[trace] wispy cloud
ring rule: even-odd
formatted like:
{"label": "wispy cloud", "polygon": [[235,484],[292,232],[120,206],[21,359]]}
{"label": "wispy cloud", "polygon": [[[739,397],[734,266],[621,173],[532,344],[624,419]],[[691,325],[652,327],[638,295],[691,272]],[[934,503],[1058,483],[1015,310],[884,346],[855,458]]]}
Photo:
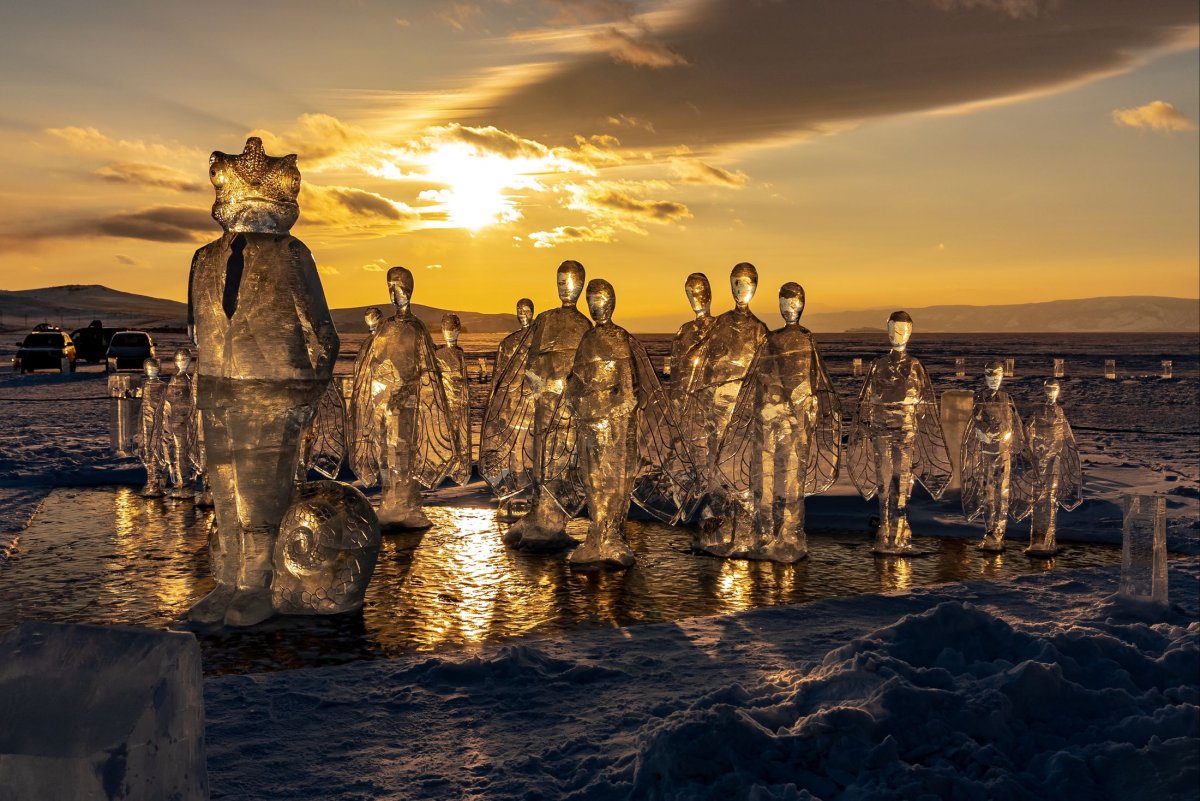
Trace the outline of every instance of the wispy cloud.
{"label": "wispy cloud", "polygon": [[115,162],[97,169],[93,174],[107,181],[151,188],[179,191],[198,191],[204,189],[205,185],[192,179],[184,172],[159,165],[134,162]]}
{"label": "wispy cloud", "polygon": [[671,160],[671,165],[674,172],[684,183],[695,184],[705,184],[732,187],[742,187],[748,182],[749,178],[743,171],[730,171],[695,158],[676,158]]}
{"label": "wispy cloud", "polygon": [[586,242],[595,242],[606,243],[616,241],[613,229],[604,227],[576,226],[558,226],[551,230],[533,232],[528,235],[528,239],[533,242],[534,248],[553,248],[559,245]]}
{"label": "wispy cloud", "polygon": [[208,154],[199,149],[174,142],[163,142],[114,138],[92,126],[65,126],[43,129],[49,141],[77,152],[93,154],[124,160],[134,157],[151,160],[157,163],[184,164],[204,164]]}
{"label": "wispy cloud", "polygon": [[1139,107],[1116,110],[1112,112],[1113,121],[1120,126],[1164,132],[1180,132],[1197,130],[1197,125],[1171,103],[1160,100],[1156,100]]}

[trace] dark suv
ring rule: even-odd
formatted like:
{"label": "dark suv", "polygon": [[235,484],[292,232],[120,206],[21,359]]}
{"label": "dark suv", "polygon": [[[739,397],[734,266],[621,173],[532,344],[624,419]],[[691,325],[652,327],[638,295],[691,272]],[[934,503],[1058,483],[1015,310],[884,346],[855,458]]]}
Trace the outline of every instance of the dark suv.
{"label": "dark suv", "polygon": [[155,356],[155,351],[152,339],[145,331],[121,331],[114,334],[111,339],[106,354],[106,372],[115,372],[125,370],[142,370],[144,361]]}
{"label": "dark suv", "polygon": [[31,332],[25,337],[13,359],[14,372],[25,373],[40,369],[55,369],[65,373],[76,371],[76,349],[68,334],[59,330],[45,330]]}

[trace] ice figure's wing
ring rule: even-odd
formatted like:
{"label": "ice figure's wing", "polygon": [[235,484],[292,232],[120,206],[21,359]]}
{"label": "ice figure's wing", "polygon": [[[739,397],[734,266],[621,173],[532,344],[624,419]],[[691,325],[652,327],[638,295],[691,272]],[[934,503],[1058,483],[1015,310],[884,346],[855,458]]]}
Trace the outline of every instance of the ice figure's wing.
{"label": "ice figure's wing", "polygon": [[365,486],[372,486],[378,482],[382,460],[384,433],[378,422],[382,419],[391,390],[399,382],[394,367],[390,362],[375,363],[369,353],[354,380],[350,404],[348,424],[348,452],[350,468]]}
{"label": "ice figure's wing", "polygon": [[869,395],[876,368],[873,363],[865,378],[853,416],[847,451],[847,466],[853,484],[865,500],[871,500],[879,490],[874,453],[868,430],[869,416]]}
{"label": "ice figure's wing", "polygon": [[806,463],[803,493],[806,496],[823,492],[833,485],[839,474],[842,431],[842,418],[841,401],[835,390],[814,342],[813,351],[815,379],[813,384],[817,405],[816,429],[810,443]]}
{"label": "ice figure's wing", "polygon": [[456,428],[460,451],[459,456],[451,466],[448,472],[449,478],[461,486],[469,482],[471,473],[471,461],[470,444],[471,438],[468,388],[465,377],[465,362],[460,349],[447,346],[437,349],[435,353],[441,374],[451,425]]}
{"label": "ice figure's wing", "polygon": [[440,484],[460,461],[464,461],[464,451],[458,428],[451,419],[440,370],[431,337],[420,320],[414,320],[414,324],[419,325],[419,335],[417,340],[419,371],[417,394],[417,437],[412,476],[424,487],[433,488]]}
{"label": "ice figure's wing", "polygon": [[308,469],[314,470],[329,479],[336,479],[346,455],[346,413],[342,400],[340,387],[337,381],[330,381],[325,392],[321,396],[317,403],[311,423],[311,437],[312,445],[307,464]]}
{"label": "ice figure's wing", "polygon": [[916,478],[935,499],[942,497],[948,485],[953,472],[942,428],[938,401],[924,367],[918,363],[915,367],[921,388],[919,406],[916,412],[917,432],[913,462],[913,471]]}
{"label": "ice figure's wing", "polygon": [[1037,475],[1036,467],[1025,428],[1021,421],[1017,408],[1010,397],[1007,404],[1013,425],[1013,440],[1011,448],[1011,460],[1009,493],[1010,497],[1009,514],[1014,520],[1022,520],[1032,514],[1032,504],[1018,501],[1018,497],[1028,493]]}
{"label": "ice figure's wing", "polygon": [[638,399],[637,439],[639,461],[631,498],[637,505],[655,518],[672,525],[693,515],[703,495],[703,485],[688,448],[673,417],[671,403],[654,370],[643,345],[631,335],[629,339]]}
{"label": "ice figure's wing", "polygon": [[[578,469],[578,428],[568,394],[569,389],[557,398],[544,434],[540,471],[542,478],[541,491],[549,494],[566,515],[573,517],[579,514],[586,503],[586,497]],[[568,378],[568,388],[572,384]]]}
{"label": "ice figure's wing", "polygon": [[479,472],[500,500],[513,497],[530,488],[533,482],[534,455],[532,434],[535,408],[535,398],[525,380],[525,371],[533,330],[532,326],[525,330],[512,355],[502,367],[497,365],[495,369],[499,372],[482,421],[479,457]]}
{"label": "ice figure's wing", "polygon": [[764,361],[761,347],[751,363],[742,384],[728,425],[720,439],[716,456],[716,484],[727,498],[737,498],[748,503],[752,490],[751,463],[758,454],[758,443],[755,436],[758,392]]}
{"label": "ice figure's wing", "polygon": [[974,412],[965,427],[960,461],[961,479],[961,502],[964,515],[968,521],[972,522],[980,517],[984,511],[985,495],[985,488],[982,484],[982,453],[981,444],[976,433],[977,426]]}
{"label": "ice figure's wing", "polygon": [[1072,429],[1064,414],[1062,415],[1063,438],[1059,469],[1058,497],[1060,506],[1067,511],[1073,510],[1083,502],[1083,479],[1078,448]]}

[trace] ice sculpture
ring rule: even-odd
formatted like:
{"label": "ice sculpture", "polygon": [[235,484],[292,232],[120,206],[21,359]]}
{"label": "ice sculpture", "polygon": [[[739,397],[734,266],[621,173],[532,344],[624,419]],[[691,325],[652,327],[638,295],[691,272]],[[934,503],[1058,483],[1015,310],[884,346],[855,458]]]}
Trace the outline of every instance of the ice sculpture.
{"label": "ice sculpture", "polygon": [[469,481],[472,467],[472,460],[469,387],[466,372],[466,358],[463,350],[457,343],[461,330],[461,322],[456,314],[448,313],[442,316],[441,327],[445,344],[435,351],[439,366],[447,402],[450,422],[457,430],[458,441],[462,444],[461,451],[447,474],[461,486]]}
{"label": "ice sculpture", "polygon": [[1112,380],[1116,380],[1116,366],[1115,359],[1106,359],[1104,365],[1104,375],[1106,379]]}
{"label": "ice sculpture", "polygon": [[328,479],[336,479],[346,456],[346,413],[343,401],[341,381],[332,379],[317,404],[313,415],[302,435],[297,473],[297,482],[307,481],[309,472],[314,471]]}
{"label": "ice sculpture", "polygon": [[564,527],[568,516],[555,498],[557,490],[548,491],[547,481],[561,481],[572,487],[578,484],[574,473],[547,459],[546,430],[559,404],[579,341],[592,324],[576,307],[586,273],[579,261],[562,261],[557,270],[557,289],[562,306],[540,313],[499,376],[482,425],[480,471],[499,498],[512,498],[529,488],[532,497],[529,511],[509,528],[504,537],[506,544],[534,550],[554,550],[573,546],[576,542],[566,535]]}
{"label": "ice sculpture", "polygon": [[142,497],[161,497],[165,494],[163,472],[165,462],[166,434],[163,424],[163,406],[167,385],[160,377],[160,362],[152,357],[145,360],[143,367],[145,377],[140,388],[141,408],[139,456],[146,470],[147,480],[141,492]]}
{"label": "ice sculpture", "polygon": [[966,361],[965,357],[955,357],[955,378],[966,378]]}
{"label": "ice sculpture", "polygon": [[748,263],[738,263],[731,271],[730,282],[735,308],[717,317],[706,334],[692,350],[691,363],[686,374],[673,375],[672,384],[683,381],[686,394],[678,415],[681,429],[711,495],[703,512],[706,517],[722,515],[721,495],[718,491],[716,460],[720,440],[728,426],[746,374],[754,357],[766,336],[766,326],[750,311],[749,304],[757,289],[758,275],[755,267]]}
{"label": "ice sculpture", "polygon": [[178,349],[174,356],[176,371],[167,384],[163,405],[164,459],[171,483],[170,498],[194,498],[193,481],[196,461],[195,450],[195,412],[193,379],[189,372],[192,355],[185,349]]}
{"label": "ice sculpture", "polygon": [[1173,360],[1162,360],[1160,364],[1160,379],[1171,379],[1173,376]]}
{"label": "ice sculpture", "polygon": [[694,384],[698,365],[695,350],[714,323],[715,319],[710,312],[712,296],[711,286],[705,274],[697,272],[689,275],[685,281],[685,292],[695,317],[679,328],[673,340],[666,372],[672,377],[669,388],[677,419],[683,420],[678,415],[687,409],[686,401],[691,388]]}
{"label": "ice sculpture", "polygon": [[[498,499],[498,519],[509,522],[516,521],[517,493],[510,493],[508,488],[522,484],[528,486],[531,482],[531,463],[526,447],[511,447],[505,453],[501,447],[486,451],[492,461],[486,474],[494,477],[488,481]],[[516,304],[516,315],[520,328],[504,338],[499,345],[492,371],[491,386],[487,408],[490,412],[493,408],[493,402],[497,402],[496,414],[500,415],[507,411],[504,406],[506,399],[497,397],[497,389],[500,385],[500,380],[516,354],[520,353],[523,360],[528,352],[528,338],[534,318],[534,304],[529,298],[520,298]],[[480,469],[483,474],[484,443],[483,430],[495,430],[498,424],[502,427],[503,420],[493,418],[492,427],[488,429],[485,414],[485,423],[481,425]],[[484,374],[483,360],[480,374]],[[501,464],[495,460],[508,460]]]}
{"label": "ice sculpture", "polygon": [[729,427],[721,441],[717,461],[719,484],[726,499],[724,516],[704,521],[703,549],[716,555],[787,562],[799,561],[808,555],[804,524],[804,497],[825,491],[837,479],[841,439],[841,405],[811,333],[798,323],[806,301],[802,286],[790,281],[779,290],[779,307],[786,325],[768,333],[746,376]]}
{"label": "ice sculpture", "polygon": [[1053,370],[1052,374],[1054,378],[1063,378],[1065,374],[1065,362],[1063,358],[1053,358]]}
{"label": "ice sculpture", "polygon": [[874,552],[880,554],[902,554],[912,552],[910,526],[905,512],[916,480],[935,498],[940,498],[946,489],[951,473],[936,397],[924,366],[906,350],[913,326],[912,318],[905,311],[896,311],[889,318],[886,326],[892,350],[872,362],[860,393],[848,446],[848,467],[852,481],[864,499],[870,500],[878,494],[879,522]]}
{"label": "ice sculpture", "polygon": [[543,492],[553,497],[565,514],[575,514],[586,500],[591,521],[585,542],[571,553],[570,561],[573,566],[629,567],[636,561],[623,533],[631,498],[652,515],[672,524],[689,511],[699,498],[702,484],[671,417],[670,404],[642,345],[624,329],[610,320],[617,301],[613,285],[602,279],[592,279],[587,285],[587,303],[595,325],[584,333],[576,350],[564,392],[547,428]]}
{"label": "ice sculpture", "polygon": [[[369,331],[355,357],[348,387],[343,387],[342,394],[347,408],[346,435],[347,458],[351,469],[363,484],[369,487],[380,483],[382,470],[383,414],[385,408],[383,404],[353,404],[355,389],[361,386],[364,392],[370,393],[372,389],[369,384],[361,384],[369,378],[364,368],[373,342],[383,318],[383,313],[376,307],[370,307],[363,316]],[[359,415],[369,410],[375,415],[369,419]]]}
{"label": "ice sculpture", "polygon": [[1015,358],[1007,358],[1003,360],[1003,378],[1011,378],[1015,376]]}
{"label": "ice sculpture", "polygon": [[852,359],[852,377],[862,377],[864,373],[863,361],[861,357],[856,357]]}
{"label": "ice sculpture", "polygon": [[141,401],[140,402],[141,376],[129,374],[110,374],[107,381],[108,393],[113,400],[110,406],[110,442],[112,450],[119,456],[126,457],[136,455],[138,449],[137,440],[140,423]]}
{"label": "ice sculpture", "polygon": [[200,248],[192,259],[189,293],[189,327],[200,350],[197,402],[203,414],[204,439],[215,509],[215,536],[211,544],[215,589],[189,611],[196,622],[243,626],[258,623],[273,614],[271,595],[272,557],[280,521],[291,500],[301,435],[330,379],[340,344],[309,248],[288,233],[299,212],[297,201],[301,180],[294,155],[275,157],[265,155],[261,140],[252,136],[239,156],[214,152],[210,158],[210,177],[217,194],[211,213],[225,231],[220,238]]}
{"label": "ice sculpture", "polygon": [[410,303],[415,284],[411,271],[397,265],[388,270],[387,282],[396,314],[381,323],[362,362],[351,400],[353,419],[369,426],[367,436],[377,436],[382,489],[379,516],[382,527],[417,529],[431,525],[421,508],[420,488],[435,488],[463,458],[463,445],[451,417],[432,340],[424,323],[411,313]]}
{"label": "ice sculpture", "polygon": [[271,587],[274,606],[282,614],[338,614],[362,608],[366,590],[374,570],[380,546],[380,523],[369,502],[356,488],[335,481],[321,480],[300,485],[281,522],[274,553],[274,579]]}
{"label": "ice sculpture", "polygon": [[1018,519],[1031,514],[1030,544],[1024,553],[1034,556],[1050,557],[1056,553],[1056,518],[1059,507],[1069,511],[1079,506],[1083,499],[1083,483],[1079,453],[1071,427],[1058,400],[1061,383],[1054,378],[1044,381],[1045,402],[1036,409],[1025,424],[1025,432],[1032,468],[1015,477],[1014,498]]}
{"label": "ice sculpture", "polygon": [[1168,587],[1166,529],[1166,499],[1162,496],[1140,495],[1126,495],[1124,499],[1122,569],[1118,595],[1133,600],[1164,604],[1168,603]]}
{"label": "ice sculpture", "polygon": [[993,360],[985,367],[985,388],[976,392],[972,415],[964,433],[960,462],[962,474],[962,509],[969,522],[983,517],[985,528],[983,540],[977,546],[980,550],[998,552],[1003,550],[1007,521],[1010,516],[1021,520],[1023,510],[1020,505],[1011,505],[1014,472],[1023,478],[1028,468],[1027,448],[1024,431],[1015,405],[1010,396],[1000,389],[1004,376],[1004,362]]}
{"label": "ice sculpture", "polygon": [[199,382],[195,380],[194,376],[198,371],[198,357],[193,363],[193,379],[192,383],[193,393],[195,447],[193,451],[194,458],[195,488],[194,502],[198,507],[207,508],[212,508],[214,504],[207,469],[207,453],[204,440],[203,410],[199,408],[197,402]]}

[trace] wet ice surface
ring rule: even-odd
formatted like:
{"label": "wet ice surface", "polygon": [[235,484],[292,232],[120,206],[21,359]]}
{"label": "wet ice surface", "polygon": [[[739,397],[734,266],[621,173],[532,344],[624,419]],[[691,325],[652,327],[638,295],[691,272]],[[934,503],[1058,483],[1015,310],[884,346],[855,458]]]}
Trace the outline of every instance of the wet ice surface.
{"label": "wet ice surface", "polygon": [[[559,635],[582,628],[603,628],[725,614],[753,608],[981,578],[1004,578],[1050,570],[1120,563],[1119,548],[1099,545],[1066,544],[1053,562],[1025,558],[1016,542],[1001,556],[977,554],[970,540],[919,537],[917,543],[930,555],[913,559],[873,558],[866,534],[827,533],[810,536],[811,559],[795,566],[720,560],[689,552],[690,530],[631,520],[627,530],[639,564],[625,573],[577,574],[568,569],[563,555],[526,555],[504,548],[492,508],[434,506],[426,509],[435,526],[422,534],[386,535],[362,614],[332,618],[281,618],[247,631],[200,632],[206,673],[247,673],[498,644],[515,637]],[[133,487],[54,490],[22,537],[20,549],[0,569],[0,629],[30,619],[83,623],[123,623],[162,627],[178,624],[188,607],[213,587],[207,572],[206,533],[212,513],[182,501],[140,498]],[[581,541],[587,521],[577,519],[568,530]]]}

